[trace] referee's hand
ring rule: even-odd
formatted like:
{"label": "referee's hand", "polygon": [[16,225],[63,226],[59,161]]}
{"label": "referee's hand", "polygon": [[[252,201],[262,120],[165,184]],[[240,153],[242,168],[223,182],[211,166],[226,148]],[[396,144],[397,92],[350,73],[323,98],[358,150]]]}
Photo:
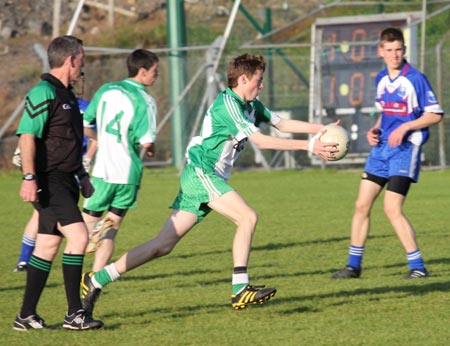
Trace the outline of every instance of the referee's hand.
{"label": "referee's hand", "polygon": [[78,182],[80,183],[80,187],[81,193],[83,197],[87,198],[91,197],[95,190],[92,184],[91,183],[88,175],[86,175]]}
{"label": "referee's hand", "polygon": [[38,190],[36,180],[23,180],[21,187],[20,193],[20,197],[22,198],[24,202],[34,202],[38,201]]}

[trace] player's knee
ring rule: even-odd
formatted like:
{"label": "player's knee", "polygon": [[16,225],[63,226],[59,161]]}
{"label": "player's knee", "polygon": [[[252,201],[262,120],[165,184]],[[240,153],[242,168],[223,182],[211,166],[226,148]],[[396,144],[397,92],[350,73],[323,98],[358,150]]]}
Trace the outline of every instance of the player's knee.
{"label": "player's knee", "polygon": [[87,238],[85,239],[84,239],[81,241],[80,242],[78,245],[81,251],[82,248],[83,249],[82,251],[83,253],[86,248],[89,242],[88,238]]}
{"label": "player's knee", "polygon": [[250,209],[246,210],[244,214],[243,214],[238,222],[240,224],[245,224],[249,226],[251,227],[249,228],[255,229],[256,226],[258,221],[258,215],[255,210],[248,208]]}
{"label": "player's knee", "polygon": [[156,256],[154,257],[161,257],[169,255],[172,251],[174,247],[174,245],[166,244],[166,245],[159,247],[156,253]]}
{"label": "player's knee", "polygon": [[258,222],[259,216],[256,211],[252,210],[251,209],[250,218],[250,222],[256,226],[257,222]]}
{"label": "player's knee", "polygon": [[402,213],[401,209],[395,206],[393,206],[389,204],[385,204],[384,207],[384,212],[388,219],[392,220],[400,216]]}
{"label": "player's knee", "polygon": [[156,247],[155,256],[156,257],[162,257],[167,255],[171,253],[175,246],[177,242],[176,240],[172,239],[165,239],[161,240],[157,240],[158,242]]}
{"label": "player's knee", "polygon": [[78,238],[68,238],[67,236],[66,241],[65,252],[70,253],[76,254],[80,253],[84,253],[87,246],[89,240],[87,236],[85,237],[80,235]]}
{"label": "player's knee", "polygon": [[55,257],[59,249],[59,243],[46,243],[42,244],[41,242],[41,245],[37,251],[35,252],[44,254],[47,256],[53,258]]}
{"label": "player's knee", "polygon": [[85,234],[81,234],[77,237],[74,239],[70,239],[70,241],[67,237],[67,242],[69,245],[69,241],[72,246],[77,246],[77,244],[80,248],[84,248],[88,245],[89,241],[89,238],[87,233]]}
{"label": "player's knee", "polygon": [[363,214],[365,215],[369,213],[370,211],[371,205],[358,199],[357,199],[354,206],[355,214]]}

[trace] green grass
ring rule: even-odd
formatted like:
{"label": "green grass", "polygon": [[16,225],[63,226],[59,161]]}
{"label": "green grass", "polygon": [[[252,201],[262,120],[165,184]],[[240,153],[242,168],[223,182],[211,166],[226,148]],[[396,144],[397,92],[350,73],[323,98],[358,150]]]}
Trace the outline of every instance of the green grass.
{"label": "green grass", "polygon": [[[278,287],[277,295],[265,305],[251,306],[243,311],[233,311],[230,306],[231,256],[231,243],[234,232],[233,224],[213,213],[182,240],[171,255],[139,267],[104,289],[96,309],[96,316],[105,322],[105,329],[89,332],[72,332],[60,329],[66,307],[59,255],[56,261],[37,310],[54,329],[38,332],[21,333],[12,330],[12,323],[21,305],[26,275],[12,272],[18,256],[23,227],[31,213],[31,208],[18,197],[21,176],[11,173],[0,174],[2,235],[0,247],[0,336],[2,345],[252,345],[447,345],[450,334],[448,327],[450,256],[448,241],[449,219],[449,191],[450,171],[423,172],[420,183],[412,187],[405,209],[417,232],[419,243],[432,277],[425,280],[404,280],[403,276],[407,271],[405,254],[383,213],[381,200],[374,206],[371,236],[367,244],[362,278],[357,280],[330,281],[330,275],[346,263],[350,223],[360,175],[360,171],[235,172],[230,182],[258,212],[260,216],[249,267],[252,283]],[[153,237],[169,213],[168,207],[178,190],[178,177],[173,173],[147,170],[145,174],[137,208],[128,214],[117,240],[116,257],[131,247]],[[84,268],[89,269],[93,258],[87,255]]]}

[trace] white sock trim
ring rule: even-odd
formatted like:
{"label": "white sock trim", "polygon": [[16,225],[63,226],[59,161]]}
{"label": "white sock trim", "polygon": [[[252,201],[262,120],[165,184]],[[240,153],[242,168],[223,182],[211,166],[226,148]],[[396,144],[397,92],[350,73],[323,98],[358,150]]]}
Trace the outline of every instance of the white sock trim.
{"label": "white sock trim", "polygon": [[120,274],[117,270],[114,263],[111,263],[104,268],[108,273],[112,281],[116,281],[120,276]]}
{"label": "white sock trim", "polygon": [[95,275],[92,275],[91,277],[91,281],[94,287],[98,289],[102,289],[103,287],[102,285],[98,283],[99,282],[95,279]]}
{"label": "white sock trim", "polygon": [[33,238],[26,235],[23,235],[22,239],[22,243],[30,246],[35,246],[36,240],[36,238]]}
{"label": "white sock trim", "polygon": [[232,283],[233,285],[240,284],[248,284],[249,282],[249,277],[248,273],[241,273],[237,274],[233,274],[232,277]]}

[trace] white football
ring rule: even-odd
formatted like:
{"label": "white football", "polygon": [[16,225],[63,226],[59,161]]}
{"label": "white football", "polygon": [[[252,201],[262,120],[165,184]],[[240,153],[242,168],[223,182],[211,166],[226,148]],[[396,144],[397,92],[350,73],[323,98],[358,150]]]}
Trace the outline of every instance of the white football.
{"label": "white football", "polygon": [[327,160],[332,161],[337,161],[345,157],[349,150],[350,142],[348,134],[346,130],[341,126],[334,124],[329,124],[325,126],[326,132],[320,137],[320,141],[324,143],[334,143],[332,142],[339,144],[335,147],[339,150],[331,154],[334,154]]}

